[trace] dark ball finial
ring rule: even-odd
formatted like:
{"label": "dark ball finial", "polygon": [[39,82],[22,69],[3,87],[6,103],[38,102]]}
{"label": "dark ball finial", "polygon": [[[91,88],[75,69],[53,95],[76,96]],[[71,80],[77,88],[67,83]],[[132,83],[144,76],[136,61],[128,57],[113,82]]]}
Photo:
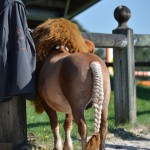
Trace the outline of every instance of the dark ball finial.
{"label": "dark ball finial", "polygon": [[131,15],[130,9],[128,7],[124,6],[118,6],[115,10],[114,12],[114,16],[118,23],[118,27],[123,28],[127,28],[128,26],[127,27],[127,22],[129,19]]}

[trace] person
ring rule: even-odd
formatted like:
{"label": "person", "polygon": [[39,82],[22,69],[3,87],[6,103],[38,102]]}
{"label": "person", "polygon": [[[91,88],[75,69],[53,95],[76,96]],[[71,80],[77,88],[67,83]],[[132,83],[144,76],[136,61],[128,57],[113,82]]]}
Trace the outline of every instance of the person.
{"label": "person", "polygon": [[36,56],[34,42],[33,43],[32,37],[28,28],[26,16],[25,7],[22,1],[20,0],[0,0],[0,102],[10,101],[13,96],[18,95],[22,96],[26,99],[30,99],[30,100],[34,99],[34,93],[35,89],[34,76],[35,72]]}

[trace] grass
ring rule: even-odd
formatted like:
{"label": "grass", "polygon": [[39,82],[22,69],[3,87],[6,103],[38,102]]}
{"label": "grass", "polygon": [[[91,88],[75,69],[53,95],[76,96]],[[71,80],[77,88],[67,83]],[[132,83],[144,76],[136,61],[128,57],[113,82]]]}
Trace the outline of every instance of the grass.
{"label": "grass", "polygon": [[[34,134],[36,137],[36,142],[33,143],[36,144],[40,144],[49,145],[51,148],[53,145],[53,137],[52,133],[50,129],[49,120],[49,119],[45,112],[41,115],[39,115],[34,112],[34,108],[28,100],[27,105],[27,122],[28,134]],[[150,93],[150,88],[139,86],[137,88],[137,124],[135,125],[139,124],[143,125],[150,126],[150,116],[149,118],[150,112],[150,96],[149,91]],[[108,124],[108,128],[109,132],[114,132],[115,127],[114,118],[114,92],[112,91],[111,95],[111,99],[109,107]],[[90,110],[86,110],[85,115],[86,120],[88,127],[88,135],[91,135],[94,129],[93,128],[93,109],[88,109]],[[78,133],[76,124],[73,124],[73,130],[71,135],[74,142],[74,147],[76,147],[76,149],[80,149],[80,138]],[[63,121],[65,117],[65,115],[61,113],[58,113],[58,116],[60,124],[60,130],[62,138],[63,140],[64,138]],[[119,127],[123,128],[127,128],[127,129],[132,127],[134,126],[128,123],[126,124],[120,125]]]}
{"label": "grass", "polygon": [[150,88],[146,87],[138,86],[137,89],[137,117],[138,115],[137,120],[137,121],[140,125],[141,123],[146,125],[150,125]]}

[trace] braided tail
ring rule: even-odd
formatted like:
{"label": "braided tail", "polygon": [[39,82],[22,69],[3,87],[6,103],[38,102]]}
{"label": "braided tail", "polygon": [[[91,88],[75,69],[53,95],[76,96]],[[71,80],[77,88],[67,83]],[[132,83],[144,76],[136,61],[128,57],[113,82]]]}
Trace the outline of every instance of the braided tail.
{"label": "braided tail", "polygon": [[100,128],[101,120],[102,107],[104,99],[104,95],[103,82],[103,77],[102,70],[101,66],[99,62],[94,61],[92,62],[91,62],[90,66],[92,70],[93,76],[93,87],[91,100],[92,100],[94,108],[94,133],[91,138],[88,142],[86,146],[86,150],[91,150],[91,149],[95,150],[99,149],[100,143],[100,136],[99,132]]}

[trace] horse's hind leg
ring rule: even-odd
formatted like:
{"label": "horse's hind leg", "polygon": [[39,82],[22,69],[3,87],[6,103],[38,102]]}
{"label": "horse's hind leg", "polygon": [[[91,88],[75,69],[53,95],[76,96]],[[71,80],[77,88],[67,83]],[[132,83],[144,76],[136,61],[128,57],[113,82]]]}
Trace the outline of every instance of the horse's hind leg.
{"label": "horse's hind leg", "polygon": [[82,150],[85,150],[86,149],[87,137],[87,128],[84,116],[84,110],[80,109],[79,109],[75,111],[74,109],[73,114],[74,121],[76,122],[76,123],[78,127],[78,131],[80,135],[82,142]]}
{"label": "horse's hind leg", "polygon": [[51,108],[47,106],[45,106],[45,110],[49,117],[50,121],[51,130],[53,131],[54,139],[54,150],[62,150],[62,143],[59,131],[59,125],[57,116],[56,111],[55,111]]}
{"label": "horse's hind leg", "polygon": [[64,148],[62,149],[67,150],[73,150],[73,148],[71,136],[70,133],[71,135],[72,125],[72,114],[66,114],[66,118],[64,123],[65,137]]}

